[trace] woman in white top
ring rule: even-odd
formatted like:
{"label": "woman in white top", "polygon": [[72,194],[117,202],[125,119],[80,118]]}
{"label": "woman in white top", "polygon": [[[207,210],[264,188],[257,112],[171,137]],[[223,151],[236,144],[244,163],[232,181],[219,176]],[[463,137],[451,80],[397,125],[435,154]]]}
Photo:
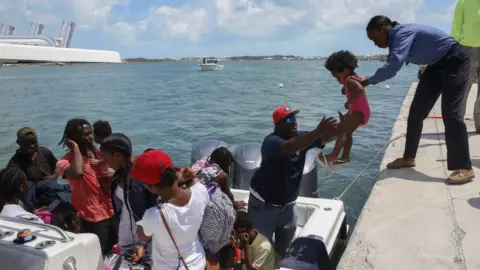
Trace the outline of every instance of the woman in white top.
{"label": "woman in white top", "polygon": [[[151,150],[139,156],[135,162],[131,172],[132,178],[141,180],[152,193],[162,198],[163,203],[157,207],[150,208],[145,213],[141,221],[137,222],[137,236],[142,240],[148,242],[152,239],[152,269],[173,270],[179,269],[204,270],[206,265],[205,253],[198,237],[199,228],[202,222],[204,211],[209,199],[207,190],[203,184],[195,184],[185,189],[179,186],[181,176],[166,153],[158,150]],[[137,252],[134,259],[142,256],[141,252]]]}
{"label": "woman in white top", "polygon": [[27,183],[27,177],[21,169],[17,167],[11,167],[0,170],[0,198],[3,200],[4,204],[2,211],[0,212],[0,216],[24,219],[42,223],[44,223],[40,218],[32,213],[28,212],[22,208],[21,203],[21,199],[25,198],[27,191],[28,184]]}

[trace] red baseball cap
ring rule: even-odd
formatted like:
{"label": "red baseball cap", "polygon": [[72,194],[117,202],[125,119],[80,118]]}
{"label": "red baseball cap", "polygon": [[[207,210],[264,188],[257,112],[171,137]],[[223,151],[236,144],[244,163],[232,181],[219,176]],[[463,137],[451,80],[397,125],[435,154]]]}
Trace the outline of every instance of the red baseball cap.
{"label": "red baseball cap", "polygon": [[146,184],[159,184],[161,181],[161,176],[166,169],[171,168],[178,170],[173,164],[172,160],[168,154],[162,151],[158,150],[151,150],[140,155],[136,160],[131,171],[131,175],[132,179],[136,179]]}
{"label": "red baseball cap", "polygon": [[295,115],[299,113],[299,110],[292,110],[288,107],[284,105],[279,107],[273,112],[273,120],[274,124],[276,124],[281,120],[291,115]]}

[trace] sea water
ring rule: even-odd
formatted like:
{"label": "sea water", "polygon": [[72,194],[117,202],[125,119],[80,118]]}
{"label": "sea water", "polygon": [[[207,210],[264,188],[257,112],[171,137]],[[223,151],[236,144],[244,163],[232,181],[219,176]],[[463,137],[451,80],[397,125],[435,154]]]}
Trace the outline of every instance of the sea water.
{"label": "sea water", "polygon": [[[237,144],[251,142],[261,143],[264,137],[273,131],[272,112],[277,106],[285,104],[301,111],[297,117],[300,129],[312,130],[323,116],[338,116],[337,111],[344,111],[345,96],[341,96],[341,87],[324,67],[324,61],[224,61],[224,70],[201,72],[198,63],[192,62],[124,64],[85,64],[68,66],[12,67],[0,69],[0,166],[5,166],[16,149],[16,131],[25,125],[37,129],[40,144],[49,148],[60,158],[66,150],[57,144],[62,138],[66,121],[74,117],[84,117],[92,123],[99,119],[109,120],[114,132],[124,132],[132,140],[135,153],[140,154],[146,147],[159,148],[169,153],[178,165],[189,165],[191,144],[204,139],[216,139],[226,141],[233,151]],[[372,112],[369,124],[355,132],[351,157],[352,163],[336,167],[334,173],[319,166],[319,197],[332,198],[339,195],[353,179],[389,140],[392,127],[409,86],[416,78],[416,67],[405,67],[395,78],[385,83],[366,88]],[[362,207],[377,177],[382,154],[377,159],[344,197],[350,225],[354,225]],[[358,70],[359,75],[371,76],[382,63],[377,61],[361,61]],[[323,151],[328,153],[333,148],[332,143]]]}

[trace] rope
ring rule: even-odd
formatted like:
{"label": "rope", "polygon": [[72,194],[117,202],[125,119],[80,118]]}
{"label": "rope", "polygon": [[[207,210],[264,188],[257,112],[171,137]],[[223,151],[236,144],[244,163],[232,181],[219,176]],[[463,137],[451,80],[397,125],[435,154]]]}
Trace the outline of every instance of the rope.
{"label": "rope", "polygon": [[[341,200],[343,197],[349,190],[353,185],[362,175],[371,165],[382,152],[387,147],[393,142],[406,135],[406,133],[402,133],[389,141],[384,145],[370,161],[361,171],[352,181],[343,191],[339,196],[335,197],[334,196],[334,200]],[[320,191],[319,187],[314,193],[313,191],[313,195],[315,195]]]}

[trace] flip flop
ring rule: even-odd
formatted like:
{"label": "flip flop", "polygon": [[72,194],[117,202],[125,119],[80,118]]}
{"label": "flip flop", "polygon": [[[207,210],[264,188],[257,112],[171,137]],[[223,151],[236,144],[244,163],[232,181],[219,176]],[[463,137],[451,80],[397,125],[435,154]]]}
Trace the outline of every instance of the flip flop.
{"label": "flip flop", "polygon": [[316,160],[318,164],[325,168],[330,172],[335,172],[335,171],[330,165],[332,164],[329,164],[324,155],[320,153],[323,158],[321,159],[320,160],[319,155],[316,155]]}
{"label": "flip flop", "polygon": [[332,164],[337,165],[341,165],[345,164],[350,163],[350,160],[345,160],[339,159],[337,160]]}

